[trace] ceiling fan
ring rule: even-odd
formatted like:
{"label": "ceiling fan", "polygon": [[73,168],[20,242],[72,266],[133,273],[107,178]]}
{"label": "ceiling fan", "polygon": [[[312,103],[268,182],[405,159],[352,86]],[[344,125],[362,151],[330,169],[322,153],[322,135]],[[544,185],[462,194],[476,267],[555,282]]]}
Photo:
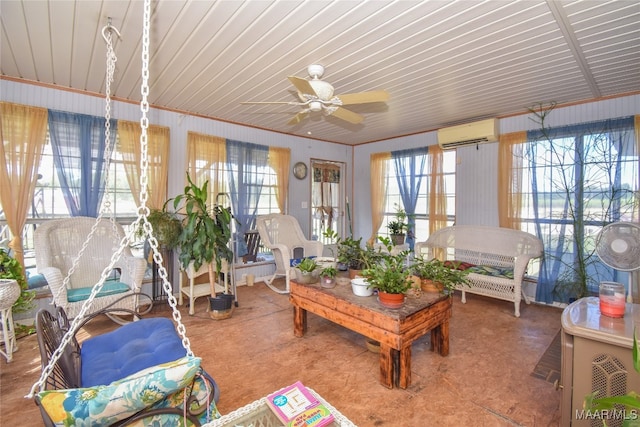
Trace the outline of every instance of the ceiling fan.
{"label": "ceiling fan", "polygon": [[309,65],[307,70],[311,79],[309,80],[294,76],[287,77],[296,89],[299,101],[281,102],[244,102],[240,104],[285,104],[305,107],[287,123],[294,126],[307,118],[311,112],[321,112],[327,116],[333,116],[353,124],[360,124],[365,117],[342,107],[348,105],[382,102],[388,101],[389,94],[384,90],[345,94],[338,96],[334,96],[334,89],[332,85],[320,79],[324,73],[324,66],[317,64]]}

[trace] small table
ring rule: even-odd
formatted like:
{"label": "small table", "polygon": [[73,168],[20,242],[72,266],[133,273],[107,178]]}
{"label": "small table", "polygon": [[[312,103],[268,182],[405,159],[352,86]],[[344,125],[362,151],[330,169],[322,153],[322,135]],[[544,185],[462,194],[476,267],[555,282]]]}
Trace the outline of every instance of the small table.
{"label": "small table", "polygon": [[405,389],[411,384],[411,346],[414,341],[431,331],[431,350],[439,352],[443,357],[449,354],[449,321],[452,311],[452,299],[448,296],[435,293],[424,293],[419,297],[408,297],[403,307],[399,309],[389,309],[380,305],[376,296],[364,297],[354,295],[350,286],[338,285],[331,289],[322,288],[319,284],[303,285],[291,280],[290,301],[294,308],[294,334],[298,337],[303,337],[307,327],[307,311],[313,313],[365,336],[380,343],[380,383],[389,388],[398,387]]}
{"label": "small table", "polygon": [[[269,407],[266,402],[266,396],[260,399],[233,411],[223,416],[204,425],[203,427],[226,427],[249,426],[281,426],[282,422],[277,417]],[[315,397],[327,407],[334,417],[334,421],[330,426],[349,427],[357,427],[353,423],[342,414],[313,390],[307,387]]]}

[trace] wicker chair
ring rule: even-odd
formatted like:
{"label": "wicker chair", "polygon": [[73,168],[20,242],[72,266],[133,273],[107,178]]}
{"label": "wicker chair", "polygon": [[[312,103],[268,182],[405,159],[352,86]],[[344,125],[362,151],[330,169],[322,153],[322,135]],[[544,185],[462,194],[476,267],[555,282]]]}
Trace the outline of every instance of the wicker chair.
{"label": "wicker chair", "polygon": [[[291,260],[297,258],[322,256],[324,245],[320,242],[306,239],[296,218],[290,215],[276,214],[269,214],[257,218],[257,229],[264,246],[272,251],[276,266],[276,270],[274,274],[266,283],[270,288],[279,293],[289,293],[290,285]],[[279,276],[285,276],[285,289],[280,289],[273,285],[273,280]]]}
{"label": "wicker chair", "polygon": [[[79,253],[93,226],[96,222],[96,218],[84,217],[73,217],[47,221],[37,227],[34,234],[36,267],[38,272],[44,276],[50,288],[55,305],[64,309],[69,318],[76,317],[95,284],[100,280],[103,270],[107,267],[125,235],[123,227],[107,219],[100,219],[96,231],[79,260],[75,271],[70,277],[68,287],[64,286],[63,282]],[[102,291],[94,300],[91,306],[91,312],[100,310],[119,300],[117,307],[136,311],[139,302],[137,298],[120,298],[128,294],[139,294],[147,265],[144,259],[133,256],[129,248],[125,248],[121,257],[117,261],[114,274],[117,279],[105,281]],[[122,323],[117,317],[111,317],[115,321]]]}

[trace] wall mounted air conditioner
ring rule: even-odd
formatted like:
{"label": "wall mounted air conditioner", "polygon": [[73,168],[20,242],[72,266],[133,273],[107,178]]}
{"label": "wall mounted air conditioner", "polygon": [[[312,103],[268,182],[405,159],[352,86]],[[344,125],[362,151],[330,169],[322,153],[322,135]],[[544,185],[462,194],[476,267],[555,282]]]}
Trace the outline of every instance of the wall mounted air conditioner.
{"label": "wall mounted air conditioner", "polygon": [[444,149],[451,149],[463,146],[489,142],[494,142],[498,140],[498,123],[497,119],[493,118],[475,122],[449,127],[439,129],[437,135],[439,145]]}

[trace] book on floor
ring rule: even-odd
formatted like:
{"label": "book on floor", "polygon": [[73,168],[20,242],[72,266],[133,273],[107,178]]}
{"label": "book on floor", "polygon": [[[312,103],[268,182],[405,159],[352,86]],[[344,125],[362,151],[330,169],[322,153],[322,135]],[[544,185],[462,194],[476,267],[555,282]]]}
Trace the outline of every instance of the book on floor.
{"label": "book on floor", "polygon": [[288,427],[299,427],[303,426],[312,427],[321,427],[329,425],[334,421],[334,417],[326,406],[321,402],[299,381],[267,396],[266,400],[268,405],[277,417]]}

